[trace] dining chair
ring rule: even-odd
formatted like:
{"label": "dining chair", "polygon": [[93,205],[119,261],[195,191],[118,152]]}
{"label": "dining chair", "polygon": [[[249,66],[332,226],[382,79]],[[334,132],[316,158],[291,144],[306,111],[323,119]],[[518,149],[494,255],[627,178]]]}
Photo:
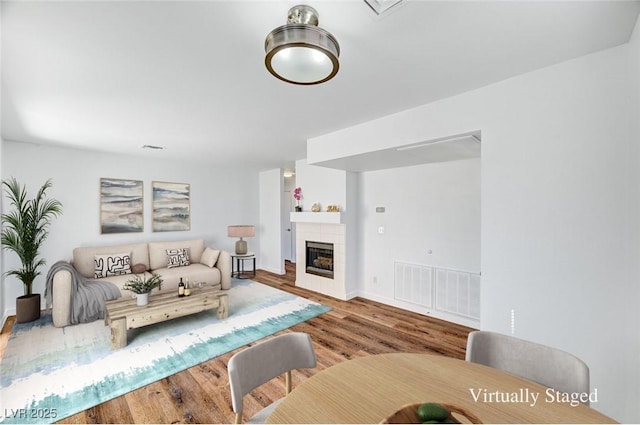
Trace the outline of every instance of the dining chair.
{"label": "dining chair", "polygon": [[482,364],[511,373],[561,392],[572,393],[589,393],[590,388],[589,377],[589,368],[581,359],[567,352],[551,347],[498,333],[486,331],[473,331],[468,336],[466,352],[466,361]]}
{"label": "dining chair", "polygon": [[[286,333],[250,347],[232,356],[228,364],[228,372],[233,410],[235,414],[235,423],[238,424],[242,422],[243,402],[244,396],[256,388],[280,375],[285,374],[286,395],[291,392],[291,371],[300,368],[314,368],[316,364],[316,356],[309,334],[297,332],[295,333]],[[282,399],[279,399],[267,406],[250,419],[246,423],[264,423],[269,415]]]}

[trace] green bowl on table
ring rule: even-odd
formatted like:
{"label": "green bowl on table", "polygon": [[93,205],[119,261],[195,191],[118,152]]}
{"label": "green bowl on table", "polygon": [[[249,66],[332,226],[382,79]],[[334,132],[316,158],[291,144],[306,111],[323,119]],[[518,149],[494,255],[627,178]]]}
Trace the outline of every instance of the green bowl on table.
{"label": "green bowl on table", "polygon": [[464,423],[479,424],[483,423],[476,416],[462,408],[450,404],[440,403],[422,402],[424,403],[413,403],[404,406],[380,422],[384,424],[409,424],[432,423],[452,423],[456,424]]}

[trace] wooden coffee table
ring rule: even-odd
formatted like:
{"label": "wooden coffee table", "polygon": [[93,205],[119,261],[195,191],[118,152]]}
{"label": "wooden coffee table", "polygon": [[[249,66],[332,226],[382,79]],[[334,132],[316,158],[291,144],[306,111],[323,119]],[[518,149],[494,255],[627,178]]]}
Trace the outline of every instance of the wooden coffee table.
{"label": "wooden coffee table", "polygon": [[136,298],[123,298],[105,302],[105,324],[111,327],[111,349],[121,348],[127,345],[127,330],[138,328],[162,322],[212,309],[217,309],[217,319],[223,319],[228,317],[228,294],[220,290],[220,285],[210,286],[199,288],[193,288],[190,296],[180,297],[175,292],[155,294],[149,297],[149,303],[144,306],[136,306]]}

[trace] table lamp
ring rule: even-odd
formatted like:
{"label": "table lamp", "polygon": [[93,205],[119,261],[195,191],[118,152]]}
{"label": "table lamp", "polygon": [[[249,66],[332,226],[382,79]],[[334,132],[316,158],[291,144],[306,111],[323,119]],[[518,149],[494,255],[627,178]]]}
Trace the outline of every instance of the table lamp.
{"label": "table lamp", "polygon": [[235,253],[242,255],[248,253],[247,246],[247,242],[243,240],[243,237],[255,237],[255,226],[251,225],[233,225],[228,227],[228,237],[239,237],[240,239],[236,242],[235,247]]}

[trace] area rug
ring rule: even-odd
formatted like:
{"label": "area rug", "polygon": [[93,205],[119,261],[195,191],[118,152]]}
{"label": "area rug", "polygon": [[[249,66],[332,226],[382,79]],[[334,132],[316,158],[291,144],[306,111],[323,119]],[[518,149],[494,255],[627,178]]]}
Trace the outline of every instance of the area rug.
{"label": "area rug", "polygon": [[253,281],[234,279],[229,295],[229,317],[223,320],[216,319],[215,312],[209,311],[138,329],[129,331],[129,345],[119,350],[110,350],[110,329],[101,321],[62,328],[53,327],[50,314],[43,315],[37,322],[15,324],[0,366],[0,423],[47,423],[54,422],[233,350],[329,311],[331,308]]}

